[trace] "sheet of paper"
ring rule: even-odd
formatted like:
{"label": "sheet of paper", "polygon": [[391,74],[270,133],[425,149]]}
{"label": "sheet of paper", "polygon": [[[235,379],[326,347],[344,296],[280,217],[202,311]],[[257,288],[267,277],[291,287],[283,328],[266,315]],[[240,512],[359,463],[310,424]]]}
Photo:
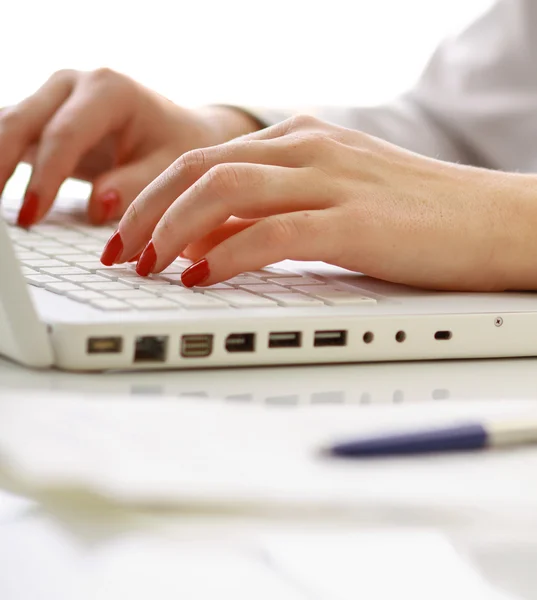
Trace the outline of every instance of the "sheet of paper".
{"label": "sheet of paper", "polygon": [[[275,520],[255,521],[236,517],[220,524],[213,518],[179,519],[168,518],[152,524],[115,512],[114,524],[109,521],[111,516],[79,513],[80,520],[73,520],[73,511],[66,522],[38,508],[11,522],[0,523],[0,598],[23,600],[114,600],[118,599],[201,600],[218,598],[238,600],[354,600],[361,598],[372,600],[401,597],[416,600],[451,600],[458,598],[477,600],[507,600],[508,596],[487,582],[478,572],[472,559],[438,531],[419,528],[399,528],[320,525],[315,521],[299,525]],[[526,570],[514,569],[511,579],[524,580],[532,568],[529,563]]]}
{"label": "sheet of paper", "polygon": [[327,441],[359,433],[414,424],[444,423],[474,416],[520,414],[537,406],[531,400],[483,403],[452,402],[426,409],[425,405],[377,409],[352,406],[321,406],[296,409],[230,405],[222,402],[150,398],[136,403],[129,399],[4,396],[0,398],[0,462],[10,479],[30,489],[78,489],[120,502],[177,505],[304,507],[342,509],[402,506],[414,509],[486,510],[500,507],[533,510],[537,497],[537,450],[529,448],[494,452],[369,461],[341,461],[320,457],[318,450]]}
{"label": "sheet of paper", "polygon": [[407,529],[381,530],[373,529],[369,531],[291,533],[265,537],[263,544],[276,571],[292,580],[298,588],[315,592],[315,598],[330,600],[355,600],[360,597],[369,600],[382,600],[401,597],[416,600],[452,600],[456,598],[471,598],[475,600],[507,600],[509,596],[494,588],[482,578],[466,559],[460,555],[444,536],[438,532]]}

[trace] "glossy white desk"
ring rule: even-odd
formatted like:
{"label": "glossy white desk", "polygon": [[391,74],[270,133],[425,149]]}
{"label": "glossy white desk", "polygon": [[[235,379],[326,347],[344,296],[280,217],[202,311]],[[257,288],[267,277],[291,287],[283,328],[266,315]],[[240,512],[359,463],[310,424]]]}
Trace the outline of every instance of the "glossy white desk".
{"label": "glossy white desk", "polygon": [[[384,523],[367,523],[348,514],[336,520],[309,516],[228,515],[128,510],[97,505],[73,498],[34,501],[11,496],[0,489],[0,599],[5,600],[39,600],[136,598],[216,598],[214,587],[222,573],[211,580],[211,566],[240,551],[242,563],[225,567],[226,578],[243,582],[236,589],[229,583],[220,585],[220,599],[265,598],[271,589],[274,597],[318,600],[326,597],[305,588],[265,560],[262,577],[250,556],[256,552],[253,540],[267,532],[291,532],[301,530],[376,531]],[[53,371],[30,371],[0,359],[0,385],[3,390],[43,390],[131,396],[134,403],[142,397],[198,397],[201,403],[215,397],[234,403],[263,403],[297,411],[304,405],[329,403],[344,406],[349,403],[363,405],[363,411],[379,403],[446,403],[452,399],[537,398],[537,360],[514,360],[433,362],[314,367],[140,373],[76,374]],[[537,520],[523,523],[513,515],[513,522],[473,527],[472,523],[437,521],[430,514],[422,526],[443,532],[462,554],[464,561],[496,587],[522,598],[537,598]],[[207,555],[207,578],[185,596],[180,569],[202,569]],[[406,525],[420,530],[420,514]],[[386,575],[395,566],[386,561]]]}

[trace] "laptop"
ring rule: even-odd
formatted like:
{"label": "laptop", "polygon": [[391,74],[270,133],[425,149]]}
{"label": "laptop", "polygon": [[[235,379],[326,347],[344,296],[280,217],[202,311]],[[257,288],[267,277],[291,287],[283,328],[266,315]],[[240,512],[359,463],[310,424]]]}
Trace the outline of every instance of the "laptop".
{"label": "laptop", "polygon": [[321,263],[285,261],[207,288],[186,289],[179,280],[189,261],[178,259],[163,272],[143,279],[134,272],[134,265],[103,266],[98,260],[105,243],[113,232],[113,227],[93,227],[84,222],[80,202],[60,202],[46,221],[26,231],[15,225],[18,203],[4,200],[0,228],[0,354],[27,366],[80,371],[166,369],[392,361],[537,355],[537,297],[530,293],[477,294],[432,292],[388,283]]}

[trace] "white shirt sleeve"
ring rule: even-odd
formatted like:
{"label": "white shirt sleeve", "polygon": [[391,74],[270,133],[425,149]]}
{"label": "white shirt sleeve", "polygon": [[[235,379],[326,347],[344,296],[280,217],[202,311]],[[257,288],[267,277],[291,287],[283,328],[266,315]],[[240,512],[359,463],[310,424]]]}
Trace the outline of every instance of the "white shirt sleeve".
{"label": "white shirt sleeve", "polygon": [[[416,87],[389,105],[367,108],[321,109],[315,114],[320,118],[346,127],[361,130],[417,152],[445,160],[510,171],[537,172],[537,0],[500,0],[485,14],[457,37],[447,40],[436,50]],[[287,117],[290,113],[254,109],[250,111],[263,123],[270,124]]]}

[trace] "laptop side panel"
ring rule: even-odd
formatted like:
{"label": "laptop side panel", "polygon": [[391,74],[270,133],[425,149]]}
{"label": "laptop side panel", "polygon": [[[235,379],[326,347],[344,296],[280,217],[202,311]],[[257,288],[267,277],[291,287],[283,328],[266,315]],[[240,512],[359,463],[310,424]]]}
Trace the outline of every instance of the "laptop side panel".
{"label": "laptop side panel", "polygon": [[4,220],[0,215],[0,354],[31,367],[47,367],[53,363],[53,354],[51,344],[47,332],[46,325],[39,320],[19,267]]}

